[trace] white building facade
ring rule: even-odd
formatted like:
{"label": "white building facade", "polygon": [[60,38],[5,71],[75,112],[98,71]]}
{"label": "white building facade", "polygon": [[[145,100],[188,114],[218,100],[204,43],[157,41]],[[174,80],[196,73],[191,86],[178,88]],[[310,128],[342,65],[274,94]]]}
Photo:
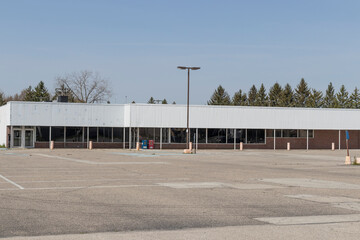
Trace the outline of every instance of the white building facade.
{"label": "white building facade", "polygon": [[[186,141],[186,105],[130,104],[123,105],[40,102],[10,102],[0,108],[0,143],[12,148],[20,147],[25,148],[37,147],[42,148],[49,147],[50,141],[55,141],[55,147],[87,148],[89,141],[93,141],[94,148],[133,148],[136,142],[144,140],[153,140],[156,148],[184,148]],[[213,148],[234,149],[242,142],[245,148],[274,149],[284,149],[289,141],[293,148],[304,149],[330,149],[333,143],[339,148],[345,148],[345,131],[350,130],[350,148],[360,148],[360,110],[354,109],[323,109],[301,108],[252,107],[230,106],[199,106],[191,105],[190,110],[190,139],[199,148]]]}

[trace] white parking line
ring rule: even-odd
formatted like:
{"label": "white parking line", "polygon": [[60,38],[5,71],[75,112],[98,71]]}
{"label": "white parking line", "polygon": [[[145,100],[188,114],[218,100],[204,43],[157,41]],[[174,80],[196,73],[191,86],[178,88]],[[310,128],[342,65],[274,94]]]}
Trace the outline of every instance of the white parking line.
{"label": "white parking line", "polygon": [[[24,188],[21,190],[58,190],[77,189],[97,189],[116,188],[122,188],[141,187],[161,187],[163,186],[156,185],[152,185],[146,184],[148,185],[113,185],[105,186],[107,185],[101,186],[87,186],[69,187],[53,187],[35,188],[28,188],[24,189]],[[19,190],[17,189],[12,189],[6,188],[8,189],[0,189],[0,191],[8,191]]]}
{"label": "white parking line", "polygon": [[4,179],[6,181],[12,184],[20,189],[22,189],[23,191],[24,188],[18,184],[5,177],[0,174],[0,178]]}
{"label": "white parking line", "polygon": [[85,160],[83,160],[71,158],[56,156],[55,156],[44,154],[36,154],[36,155],[44,157],[61,159],[64,160],[71,161],[75,162],[88,164],[95,165],[131,165],[148,164],[169,164],[165,162],[96,162]]}
{"label": "white parking line", "polygon": [[274,217],[256,218],[254,219],[276,225],[288,225],[309,224],[318,224],[331,223],[352,222],[359,222],[360,220],[360,214],[350,214],[346,215],[329,215],[311,216],[307,216],[285,217]]}

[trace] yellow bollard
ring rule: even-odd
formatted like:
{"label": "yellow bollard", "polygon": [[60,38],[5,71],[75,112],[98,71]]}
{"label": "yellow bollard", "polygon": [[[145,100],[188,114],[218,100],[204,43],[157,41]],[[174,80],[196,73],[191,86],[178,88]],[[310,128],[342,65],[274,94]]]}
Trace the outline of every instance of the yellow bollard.
{"label": "yellow bollard", "polygon": [[136,150],[139,151],[140,149],[140,142],[137,142],[136,145]]}

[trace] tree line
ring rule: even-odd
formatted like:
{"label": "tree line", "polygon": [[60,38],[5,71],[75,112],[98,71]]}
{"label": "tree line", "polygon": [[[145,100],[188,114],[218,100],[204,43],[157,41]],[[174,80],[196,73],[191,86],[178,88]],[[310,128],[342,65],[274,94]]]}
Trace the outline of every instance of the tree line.
{"label": "tree line", "polygon": [[337,93],[332,83],[330,82],[325,92],[325,93],[309,87],[306,81],[302,78],[294,90],[288,83],[283,87],[277,82],[270,88],[268,94],[263,83],[258,90],[254,84],[247,93],[242,91],[241,89],[234,94],[232,98],[230,96],[224,88],[220,85],[215,90],[207,104],[210,105],[224,105],[247,106],[260,106],[283,107],[299,107],[322,108],[360,108],[360,94],[357,86],[352,93],[349,93],[343,84]]}
{"label": "tree line", "polygon": [[51,94],[45,85],[43,81],[40,81],[36,87],[28,86],[30,87],[24,89],[18,94],[7,96],[0,89],[0,106],[5,104],[10,101],[26,101],[47,102],[56,100],[58,96],[67,96],[69,102],[89,103],[93,103],[107,101],[107,103],[111,95],[111,90],[108,81],[95,72],[84,70],[85,71],[76,72],[56,77],[55,84],[54,94]]}

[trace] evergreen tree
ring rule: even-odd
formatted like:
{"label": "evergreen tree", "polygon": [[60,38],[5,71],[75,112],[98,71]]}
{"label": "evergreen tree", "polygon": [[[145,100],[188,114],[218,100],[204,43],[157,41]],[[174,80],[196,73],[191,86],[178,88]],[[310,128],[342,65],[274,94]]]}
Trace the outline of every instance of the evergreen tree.
{"label": "evergreen tree", "polygon": [[323,101],[323,93],[314,89],[312,89],[309,97],[306,103],[306,107],[317,108],[318,108],[322,107]]}
{"label": "evergreen tree", "polygon": [[305,107],[306,105],[306,103],[310,95],[310,91],[308,87],[308,85],[304,79],[303,77],[295,90],[294,95],[295,106],[298,107]]}
{"label": "evergreen tree", "polygon": [[336,95],[337,103],[337,107],[342,108],[349,108],[351,104],[350,105],[349,98],[349,94],[344,85],[342,85],[339,91]]}
{"label": "evergreen tree", "polygon": [[281,99],[282,91],[283,91],[281,86],[277,82],[270,88],[269,93],[269,106],[275,106],[273,107],[281,106]]}
{"label": "evergreen tree", "polygon": [[130,103],[134,104],[137,102],[133,101]]}
{"label": "evergreen tree", "polygon": [[249,91],[247,100],[248,104],[247,105],[251,106],[255,106],[255,104],[257,97],[257,89],[255,85],[252,85],[252,86]]}
{"label": "evergreen tree", "polygon": [[55,90],[55,94],[52,99],[53,100],[57,100],[58,96],[67,96],[68,98],[68,102],[76,102],[76,100],[73,93],[72,92],[69,88],[66,88],[64,84],[62,84],[57,88]]}
{"label": "evergreen tree", "polygon": [[5,96],[3,92],[1,90],[0,93],[0,106],[2,106],[6,104]]}
{"label": "evergreen tree", "polygon": [[330,82],[326,91],[326,92],[323,103],[323,107],[326,108],[333,108],[337,107],[337,100],[335,94],[335,90],[331,82]]}
{"label": "evergreen tree", "polygon": [[266,90],[263,84],[261,84],[260,88],[257,94],[255,104],[257,106],[268,106],[268,97],[266,93]]}
{"label": "evergreen tree", "polygon": [[166,99],[164,99],[163,101],[162,99],[162,104],[168,104]]}
{"label": "evergreen tree", "polygon": [[355,87],[354,92],[351,94],[350,99],[350,107],[353,108],[359,109],[360,107],[360,94],[357,87]]}
{"label": "evergreen tree", "polygon": [[50,101],[50,95],[48,91],[45,86],[44,82],[42,81],[40,81],[38,85],[35,88],[33,92],[34,96],[34,100],[32,101],[38,101],[36,102],[45,101]]}
{"label": "evergreen tree", "polygon": [[26,101],[34,101],[35,97],[34,91],[30,85],[29,87],[23,90],[22,93],[24,95],[23,100]]}
{"label": "evergreen tree", "polygon": [[155,101],[153,97],[150,97],[150,98],[147,103],[150,104],[155,104]]}
{"label": "evergreen tree", "polygon": [[176,102],[174,100],[172,104],[176,104]]}
{"label": "evergreen tree", "polygon": [[221,85],[219,85],[219,86],[214,92],[210,99],[207,103],[209,105],[230,105],[230,97],[229,95]]}
{"label": "evergreen tree", "polygon": [[292,88],[289,84],[286,84],[283,91],[282,92],[280,100],[280,106],[283,107],[293,107],[294,105],[294,94]]}
{"label": "evergreen tree", "polygon": [[243,95],[241,88],[239,91],[235,93],[232,99],[232,105],[240,106],[244,106],[247,105],[247,97],[245,92]]}

